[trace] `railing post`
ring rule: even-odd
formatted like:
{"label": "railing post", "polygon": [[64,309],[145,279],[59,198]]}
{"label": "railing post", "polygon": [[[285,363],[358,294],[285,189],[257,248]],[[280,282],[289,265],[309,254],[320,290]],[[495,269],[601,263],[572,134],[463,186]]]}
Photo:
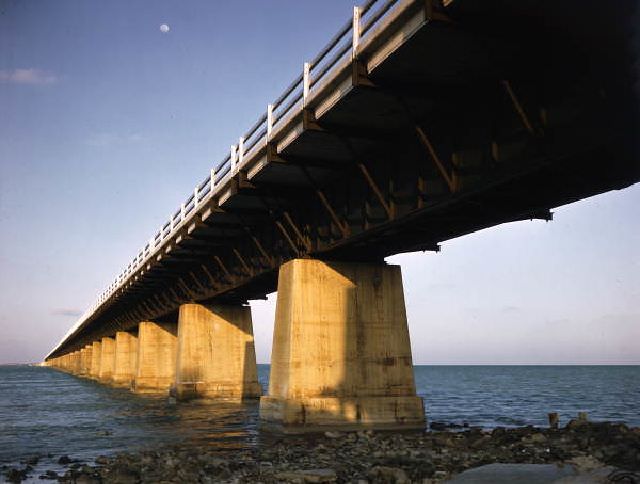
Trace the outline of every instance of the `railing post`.
{"label": "railing post", "polygon": [[214,190],[215,184],[215,169],[212,168],[210,171],[210,192],[212,195]]}
{"label": "railing post", "polygon": [[273,106],[274,105],[270,104],[267,107],[267,132],[266,141],[269,142],[271,137],[271,135],[273,128]]}
{"label": "railing post", "polygon": [[303,68],[303,107],[306,107],[309,94],[310,90],[310,63],[305,62]]}
{"label": "railing post", "polygon": [[194,209],[197,206],[198,202],[198,185],[196,185],[196,187],[194,189]]}
{"label": "railing post", "polygon": [[360,21],[361,7],[357,6],[354,6],[353,16],[352,31],[353,36],[352,45],[352,57],[353,59],[357,58],[357,50],[359,43],[360,38],[361,26]]}
{"label": "railing post", "polygon": [[238,165],[242,165],[243,160],[244,156],[244,143],[245,139],[244,137],[240,137],[238,145]]}
{"label": "railing post", "polygon": [[230,155],[231,170],[232,172],[235,168],[236,164],[237,149],[236,145],[232,145],[230,149]]}
{"label": "railing post", "polygon": [[180,209],[180,219],[183,220],[184,220],[185,217],[186,207],[185,203],[182,203]]}

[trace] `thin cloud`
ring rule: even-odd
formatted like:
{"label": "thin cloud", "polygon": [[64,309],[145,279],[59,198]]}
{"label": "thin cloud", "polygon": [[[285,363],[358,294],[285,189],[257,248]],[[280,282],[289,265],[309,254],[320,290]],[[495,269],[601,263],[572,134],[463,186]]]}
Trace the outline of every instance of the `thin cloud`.
{"label": "thin cloud", "polygon": [[82,313],[82,311],[77,309],[69,308],[56,308],[51,311],[51,314],[54,316],[75,317],[79,317]]}
{"label": "thin cloud", "polygon": [[518,312],[522,309],[520,307],[511,305],[507,305],[502,307],[502,312],[505,313],[511,313]]}
{"label": "thin cloud", "polygon": [[91,135],[86,141],[87,146],[102,148],[120,145],[136,143],[144,141],[145,137],[138,133],[132,133],[124,135],[107,132],[102,132]]}
{"label": "thin cloud", "polygon": [[56,83],[59,79],[53,74],[49,72],[34,68],[17,68],[10,70],[0,70],[0,82],[18,84],[41,85]]}

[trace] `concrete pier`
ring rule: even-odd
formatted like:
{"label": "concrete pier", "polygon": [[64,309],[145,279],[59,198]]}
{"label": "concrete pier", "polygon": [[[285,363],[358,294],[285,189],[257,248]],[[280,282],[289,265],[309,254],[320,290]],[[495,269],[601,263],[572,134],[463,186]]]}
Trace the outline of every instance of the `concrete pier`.
{"label": "concrete pier", "polygon": [[139,324],[138,335],[138,361],[136,374],[132,388],[137,393],[159,393],[168,392],[175,380],[177,335],[177,324],[145,321]]}
{"label": "concrete pier", "polygon": [[78,375],[80,372],[81,363],[80,358],[80,353],[79,351],[75,351],[70,354],[70,372],[75,375]]}
{"label": "concrete pier", "polygon": [[99,373],[98,377],[101,382],[106,383],[110,383],[113,375],[115,354],[115,339],[110,337],[103,337],[101,340],[100,365]]}
{"label": "concrete pier", "polygon": [[99,377],[101,356],[101,341],[94,341],[92,344],[91,363],[91,367],[90,371],[89,376],[94,379],[98,379]]}
{"label": "concrete pier", "polygon": [[130,388],[135,377],[137,364],[137,337],[128,332],[118,331],[115,336],[115,344],[114,367],[112,378],[112,385]]}
{"label": "concrete pier", "polygon": [[252,398],[257,398],[262,394],[257,378],[257,370],[251,313],[250,307],[239,305],[216,305],[182,304],[179,310],[177,362],[175,394],[178,399],[201,398],[219,398],[237,401]]}
{"label": "concrete pier", "polygon": [[420,429],[426,426],[422,399],[416,396],[409,335],[407,325],[400,267],[378,264],[325,262],[308,259],[296,259],[284,264],[280,269],[269,390],[269,395],[260,399],[260,415],[265,427],[292,433],[334,428],[343,429],[373,428],[402,429]]}
{"label": "concrete pier", "polygon": [[80,371],[79,376],[88,376],[90,372],[91,362],[91,358],[92,346],[86,346],[80,350]]}

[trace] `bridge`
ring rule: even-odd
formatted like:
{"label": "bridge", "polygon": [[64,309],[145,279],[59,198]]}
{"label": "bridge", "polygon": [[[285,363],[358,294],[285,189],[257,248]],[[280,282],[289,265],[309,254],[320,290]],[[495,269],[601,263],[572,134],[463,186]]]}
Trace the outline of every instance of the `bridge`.
{"label": "bridge", "polygon": [[353,16],[263,114],[201,182],[45,358],[45,365],[139,392],[172,393],[178,398],[258,398],[262,392],[257,380],[250,302],[278,290],[269,391],[260,400],[261,417],[267,426],[292,432],[332,427],[423,428],[423,402],[416,396],[400,268],[385,263],[384,257],[409,251],[437,251],[441,242],[502,223],[533,219],[552,220],[551,209],[589,196],[629,186],[640,179],[638,95],[638,54],[631,39],[637,34],[638,2],[621,0],[614,3],[535,0],[371,0],[353,10]]}

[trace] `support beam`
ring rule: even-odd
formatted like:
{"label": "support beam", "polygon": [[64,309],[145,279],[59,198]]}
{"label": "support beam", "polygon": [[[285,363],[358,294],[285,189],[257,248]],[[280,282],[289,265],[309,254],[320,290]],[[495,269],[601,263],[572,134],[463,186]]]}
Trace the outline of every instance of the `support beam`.
{"label": "support beam", "polygon": [[286,263],[280,268],[269,392],[260,402],[260,415],[264,426],[275,430],[293,433],[333,428],[344,429],[374,428],[379,429],[422,429],[426,425],[422,400],[416,394],[409,337],[404,302],[400,267],[381,264],[328,262],[306,259],[297,259]]}
{"label": "support beam", "polygon": [[138,333],[138,358],[137,369],[132,390],[137,393],[168,393],[169,389],[174,382],[176,365],[176,347],[177,323],[164,323],[148,321],[144,321],[139,324]]}
{"label": "support beam", "polygon": [[258,381],[251,313],[250,306],[234,305],[217,305],[183,304],[179,310],[176,382],[175,394],[178,399],[201,398],[218,398],[237,401],[259,397],[262,392]]}
{"label": "support beam", "polygon": [[111,383],[114,369],[115,357],[115,339],[110,337],[103,337],[101,340],[100,365],[99,375],[98,376],[101,383]]}
{"label": "support beam", "polygon": [[112,379],[112,383],[116,386],[120,386],[130,388],[135,377],[137,358],[137,337],[128,332],[118,331],[115,337],[115,346],[114,369]]}

